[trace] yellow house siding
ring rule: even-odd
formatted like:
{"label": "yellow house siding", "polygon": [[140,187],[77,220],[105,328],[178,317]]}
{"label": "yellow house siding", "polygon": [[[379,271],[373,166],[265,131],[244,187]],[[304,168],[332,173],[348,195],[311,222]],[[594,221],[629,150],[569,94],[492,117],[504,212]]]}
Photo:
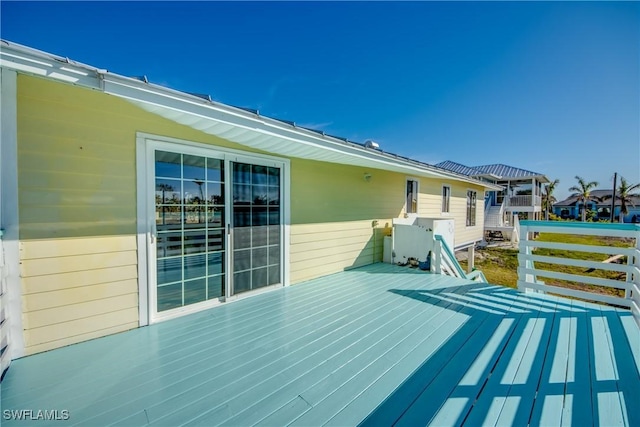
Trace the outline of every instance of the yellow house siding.
{"label": "yellow house siding", "polygon": [[[292,159],[291,164],[291,214],[292,224],[314,224],[398,217],[402,212],[404,201],[404,177],[400,174],[381,170],[298,159]],[[365,174],[371,174],[370,182],[365,180]]]}
{"label": "yellow house siding", "polygon": [[[442,199],[441,195],[442,181],[430,179],[421,179],[419,189],[420,191],[418,199],[418,215],[424,217],[437,218],[441,217],[441,211]],[[456,217],[456,223],[459,221]]]}
{"label": "yellow house siding", "polygon": [[91,237],[22,241],[20,245],[21,261],[23,325],[26,355],[101,336],[100,331],[119,332],[138,326],[138,294],[136,236],[114,236],[110,237]]}
{"label": "yellow house siding", "polygon": [[122,99],[92,90],[20,74],[18,78],[18,142],[20,239],[35,239],[66,237],[123,235],[136,233],[136,193],[135,144],[137,131],[252,152],[256,151],[176,123],[144,111]]}
{"label": "yellow house siding", "polygon": [[293,225],[291,229],[291,281],[294,283],[351,268],[381,261],[383,250],[383,238],[385,231],[384,226],[390,223],[391,219],[386,220],[377,220],[379,225],[374,228],[371,220],[352,221],[328,223]]}
{"label": "yellow house siding", "polygon": [[[380,170],[294,159],[291,162],[291,245],[290,249],[291,263],[291,282],[295,283],[350,268],[376,262],[381,260],[384,228],[391,225],[391,218],[401,215],[404,203],[404,175]],[[369,181],[365,180],[365,174],[372,175]]]}
{"label": "yellow house siding", "polygon": [[[477,241],[482,240],[484,227],[484,193],[481,187],[460,185],[452,186],[451,205],[451,212],[453,217],[456,218],[455,225],[456,230],[455,235],[455,246]],[[477,192],[476,217],[476,226],[466,227],[466,199],[468,190],[473,190]]]}

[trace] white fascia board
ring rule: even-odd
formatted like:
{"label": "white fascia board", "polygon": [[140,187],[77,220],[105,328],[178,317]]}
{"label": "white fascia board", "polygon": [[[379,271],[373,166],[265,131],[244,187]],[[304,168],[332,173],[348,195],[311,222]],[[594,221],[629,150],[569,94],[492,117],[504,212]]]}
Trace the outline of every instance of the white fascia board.
{"label": "white fascia board", "polygon": [[315,160],[387,170],[403,173],[412,173],[424,177],[448,179],[476,184],[486,188],[501,189],[499,186],[435,170],[403,160],[350,143],[341,141],[332,141],[333,138],[239,109],[222,105],[169,89],[109,74],[103,76],[104,92],[126,99],[145,110],[177,122],[243,145],[285,156],[305,158]]}
{"label": "white fascia board", "polygon": [[31,52],[29,48],[14,46],[5,46],[4,44],[0,46],[0,66],[3,68],[27,74],[43,77],[96,89],[100,88],[99,76],[96,69],[93,69],[87,66],[75,64],[65,58],[59,58],[36,51]]}
{"label": "white fascia board", "polygon": [[[331,141],[330,137],[317,136],[311,132],[270,119],[241,111],[235,111],[198,99],[187,99],[180,94],[175,94],[163,88],[154,88],[147,84],[141,88],[136,81],[120,79],[111,75],[104,75],[104,92],[129,100],[142,108],[178,122],[202,129],[205,122],[210,122],[209,129],[202,131],[263,150],[263,144],[277,139],[281,148],[270,146],[268,151],[275,151],[281,155],[291,155],[292,145],[304,146],[307,150],[298,150],[292,157],[307,157],[327,161],[334,156],[337,163],[342,156],[344,164],[353,164],[355,159],[359,160],[357,164],[373,166],[383,169],[399,168],[403,171],[410,170],[423,175],[445,178],[444,174],[414,165],[402,164],[398,160],[390,159],[383,154],[353,144]],[[252,139],[243,141],[241,137],[250,133],[254,135]],[[235,135],[226,135],[227,130],[234,128]],[[246,131],[244,135],[236,131],[240,128]],[[217,124],[223,125],[220,130],[216,129]],[[200,123],[194,122],[193,119],[201,119]]]}

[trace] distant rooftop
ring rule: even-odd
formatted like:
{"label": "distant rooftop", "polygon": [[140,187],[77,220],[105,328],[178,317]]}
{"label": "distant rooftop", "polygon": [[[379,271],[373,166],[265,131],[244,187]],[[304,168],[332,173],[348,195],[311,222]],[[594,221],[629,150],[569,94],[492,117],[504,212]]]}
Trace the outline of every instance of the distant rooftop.
{"label": "distant rooftop", "polygon": [[[590,191],[590,195],[599,200],[602,201],[598,203],[598,200],[596,200],[597,204],[602,204],[610,206],[611,202],[612,190],[610,189],[598,189]],[[578,196],[572,195],[565,199],[561,201],[554,204],[554,206],[575,206],[578,200]],[[631,196],[632,206],[640,206],[640,196]],[[619,199],[616,199],[615,204],[616,206],[620,206],[621,203]]]}

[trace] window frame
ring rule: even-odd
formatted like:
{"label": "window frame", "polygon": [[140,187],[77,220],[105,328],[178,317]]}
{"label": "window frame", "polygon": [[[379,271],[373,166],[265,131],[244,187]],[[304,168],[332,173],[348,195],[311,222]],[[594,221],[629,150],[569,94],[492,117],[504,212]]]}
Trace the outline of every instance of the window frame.
{"label": "window frame", "polygon": [[467,189],[466,202],[466,227],[475,227],[477,224],[477,190]]}
{"label": "window frame", "polygon": [[[441,203],[441,213],[443,214],[447,214],[447,215],[451,213],[451,186],[446,184],[443,184],[441,194],[442,198]],[[445,188],[446,190],[446,195],[445,192]]]}
{"label": "window frame", "polygon": [[[408,215],[418,215],[419,204],[420,184],[420,179],[416,177],[407,176],[405,180],[404,192],[405,204],[405,213]],[[412,203],[410,206],[409,199],[409,188],[408,186],[410,182],[415,182],[415,196],[412,197],[412,202],[416,201],[415,202],[415,211],[413,208]]]}

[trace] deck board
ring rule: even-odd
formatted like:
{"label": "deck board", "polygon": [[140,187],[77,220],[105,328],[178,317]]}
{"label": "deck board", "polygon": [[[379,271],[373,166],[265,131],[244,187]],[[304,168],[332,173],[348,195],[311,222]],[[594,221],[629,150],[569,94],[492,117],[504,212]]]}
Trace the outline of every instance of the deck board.
{"label": "deck board", "polygon": [[[374,264],[233,302],[203,312],[14,361],[2,385],[2,409],[68,409],[72,418],[66,425],[372,425],[487,425],[577,425],[604,424],[639,425],[638,413],[631,410],[640,389],[640,334],[628,311],[540,294],[524,294],[514,290],[385,264]],[[3,426],[22,425],[19,421],[3,420]]]}
{"label": "deck board", "polygon": [[637,402],[637,397],[640,390],[637,386],[640,375],[637,371],[635,377],[632,369],[627,370],[626,367],[632,367],[635,363],[629,343],[617,312],[614,308],[604,306],[600,306],[600,311],[606,328],[608,343],[607,350],[608,350],[615,377],[615,390],[611,393],[616,395],[619,400],[621,413],[619,419],[622,424],[627,420],[632,425],[640,425],[640,415],[637,410],[627,411],[627,403],[625,400],[632,396],[633,401],[628,403],[634,406],[633,403]]}
{"label": "deck board", "polygon": [[[468,415],[460,414],[459,422],[464,422],[470,425],[493,425],[497,420],[508,395],[509,387],[515,376],[536,324],[537,315],[540,309],[540,304],[538,300],[527,298],[525,294],[521,299],[525,303],[524,312],[520,310],[506,318],[513,320],[512,326],[494,353],[493,364],[490,369],[485,371],[484,377],[480,377],[477,385],[481,386],[482,392],[477,396],[466,391],[460,395],[467,398],[473,403]],[[463,362],[463,366],[467,366],[469,362]],[[457,369],[452,363],[452,370]],[[419,411],[417,404],[415,413]]]}
{"label": "deck board", "polygon": [[590,344],[593,349],[593,353],[594,359],[591,365],[592,371],[592,376],[596,381],[591,384],[592,399],[594,412],[597,414],[594,418],[599,425],[624,425],[624,418],[616,382],[618,375],[614,360],[612,360],[609,345],[608,326],[605,318],[601,316],[592,316],[590,324],[592,332],[590,335]]}
{"label": "deck board", "polygon": [[583,301],[572,301],[572,307],[575,307],[575,332],[572,332],[567,370],[565,397],[565,407],[563,411],[562,425],[594,425],[594,418],[593,403],[591,395],[591,387],[596,378],[592,376],[593,353],[591,340],[589,338],[589,307]]}
{"label": "deck board", "polygon": [[[385,323],[380,325],[370,334],[351,348],[341,350],[338,358],[332,357],[316,369],[320,375],[302,375],[294,381],[282,388],[272,387],[272,393],[267,398],[270,402],[246,407],[243,413],[224,422],[229,425],[251,425],[270,415],[279,409],[278,403],[282,399],[295,399],[300,398],[316,409],[323,400],[346,383],[353,383],[358,390],[363,389],[362,371],[367,369],[370,365],[384,363],[393,359],[394,353],[404,354],[411,349],[406,347],[414,345],[413,336],[433,324],[441,322],[436,318],[450,319],[455,314],[446,312],[447,305],[440,306],[434,305],[426,309],[415,304],[412,308],[403,313],[403,316],[396,316],[391,312],[385,313],[382,319],[388,319]],[[284,412],[295,414],[288,410]],[[298,417],[294,416],[291,421]]]}
{"label": "deck board", "polygon": [[567,374],[567,369],[569,361],[569,352],[572,330],[575,330],[575,320],[571,317],[565,317],[555,316],[550,334],[548,347],[545,356],[545,361],[540,376],[540,383],[530,417],[530,425],[560,426],[562,422]]}

